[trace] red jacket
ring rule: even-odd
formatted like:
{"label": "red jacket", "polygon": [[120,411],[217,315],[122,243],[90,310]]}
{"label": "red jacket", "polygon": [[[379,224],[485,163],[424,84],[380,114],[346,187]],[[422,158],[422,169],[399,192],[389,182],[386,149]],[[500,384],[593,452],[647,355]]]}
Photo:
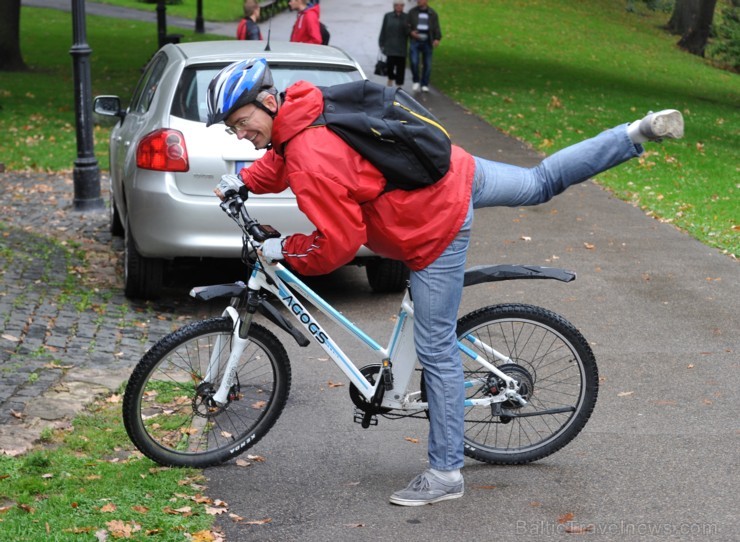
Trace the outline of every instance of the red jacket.
{"label": "red jacket", "polygon": [[319,23],[320,15],[319,5],[317,4],[307,8],[302,11],[298,12],[296,20],[293,27],[290,39],[291,42],[313,43],[321,45],[322,41]]}
{"label": "red jacket", "polygon": [[[249,190],[258,194],[280,192],[289,186],[296,196],[298,207],[317,228],[311,235],[294,234],[284,241],[284,255],[286,262],[300,274],[311,275],[324,274],[350,262],[363,244],[381,256],[403,261],[413,270],[423,269],[437,258],[457,234],[467,214],[474,175],[474,158],[460,147],[453,146],[450,171],[433,186],[411,191],[395,190],[384,193],[385,179],[378,170],[327,127],[308,127],[323,110],[322,92],[309,83],[302,81],[290,87],[274,121],[272,136],[273,149],[240,173]],[[274,149],[283,149],[281,157]]]}

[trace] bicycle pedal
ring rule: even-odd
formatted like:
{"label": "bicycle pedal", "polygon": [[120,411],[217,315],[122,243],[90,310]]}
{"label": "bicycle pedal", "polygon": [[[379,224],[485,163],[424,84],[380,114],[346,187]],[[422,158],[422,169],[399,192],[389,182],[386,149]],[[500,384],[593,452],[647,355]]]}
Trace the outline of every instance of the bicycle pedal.
{"label": "bicycle pedal", "polygon": [[366,413],[358,408],[355,408],[353,418],[353,422],[360,424],[364,427],[374,426],[378,425],[378,420],[376,415],[371,415],[366,421]]}

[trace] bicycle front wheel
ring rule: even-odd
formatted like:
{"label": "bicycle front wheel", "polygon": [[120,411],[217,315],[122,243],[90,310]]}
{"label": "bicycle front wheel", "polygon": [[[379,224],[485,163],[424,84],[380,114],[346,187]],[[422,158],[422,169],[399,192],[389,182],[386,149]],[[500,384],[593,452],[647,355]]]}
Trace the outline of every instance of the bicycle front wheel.
{"label": "bicycle front wheel", "polygon": [[[588,420],[594,408],[598,392],[598,371],[592,351],[582,334],[561,316],[540,307],[520,304],[506,304],[482,308],[463,317],[458,322],[458,339],[474,352],[520,383],[520,393],[529,404],[523,406],[512,400],[486,406],[467,406],[465,416],[465,454],[480,461],[496,464],[521,464],[535,461],[556,452],[576,437]],[[466,389],[466,399],[486,398],[500,394],[504,384],[502,380],[463,353],[463,364],[466,382],[473,384]],[[494,355],[493,350],[506,357],[505,361]]]}
{"label": "bicycle front wheel", "polygon": [[291,379],[289,360],[284,347],[270,331],[253,322],[248,333],[249,342],[239,360],[226,404],[218,404],[212,399],[220,384],[231,351],[233,323],[227,316],[192,323],[163,338],[147,352],[135,368],[126,387],[123,403],[123,421],[130,439],[143,454],[162,465],[204,468],[221,463],[242,453],[261,439],[277,420],[287,401]]}

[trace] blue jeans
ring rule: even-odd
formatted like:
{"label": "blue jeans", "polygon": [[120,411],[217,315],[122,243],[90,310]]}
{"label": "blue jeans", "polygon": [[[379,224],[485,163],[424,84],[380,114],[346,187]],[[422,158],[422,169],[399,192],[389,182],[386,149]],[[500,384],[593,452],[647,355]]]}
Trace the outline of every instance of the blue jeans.
{"label": "blue jeans", "polygon": [[473,219],[473,209],[494,206],[520,206],[542,204],[571,186],[643,153],[641,147],[630,142],[625,124],[562,150],[547,158],[534,168],[524,168],[477,158],[472,195],[466,219],[457,236],[439,257],[425,269],[411,273],[410,284],[414,307],[414,327],[416,352],[424,371],[430,417],[428,452],[430,467],[447,471],[463,467],[464,409],[464,377],[456,336],[456,324],[461,297],[466,256]]}
{"label": "blue jeans", "polygon": [[[409,58],[410,56],[410,65],[412,76],[412,81],[416,83],[420,82],[422,86],[428,86],[429,84],[431,73],[433,48],[431,40],[420,41],[412,39],[410,43]],[[422,58],[423,67],[420,75],[420,55]]]}

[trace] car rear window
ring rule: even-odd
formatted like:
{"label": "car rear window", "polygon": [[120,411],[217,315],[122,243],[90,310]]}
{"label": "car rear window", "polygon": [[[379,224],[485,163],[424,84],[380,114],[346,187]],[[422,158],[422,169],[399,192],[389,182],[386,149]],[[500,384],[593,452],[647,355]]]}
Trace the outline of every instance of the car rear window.
{"label": "car rear window", "polygon": [[[181,77],[171,108],[171,114],[187,120],[205,122],[207,118],[206,91],[211,80],[224,66],[193,66],[185,68]],[[360,72],[353,68],[348,68],[321,66],[271,65],[271,70],[276,88],[282,91],[297,81],[304,80],[319,86],[330,86],[362,79]]]}

